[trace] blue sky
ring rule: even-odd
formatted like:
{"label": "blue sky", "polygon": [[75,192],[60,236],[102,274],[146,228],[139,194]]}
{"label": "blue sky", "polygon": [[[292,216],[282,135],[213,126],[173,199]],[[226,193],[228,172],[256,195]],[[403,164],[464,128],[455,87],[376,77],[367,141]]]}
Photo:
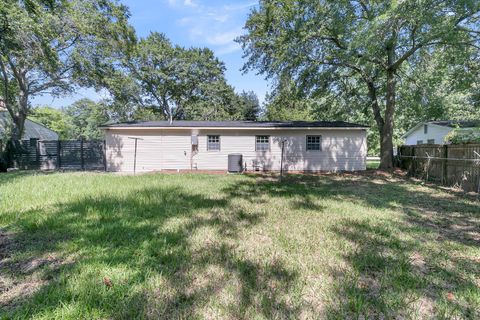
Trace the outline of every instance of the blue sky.
{"label": "blue sky", "polygon": [[[243,65],[242,51],[239,45],[232,40],[244,32],[242,28],[250,11],[258,2],[253,0],[138,0],[120,0],[130,8],[131,14],[130,22],[135,28],[139,37],[145,37],[152,31],[164,32],[172,42],[187,47],[210,47],[225,64],[227,81],[239,92],[243,90],[250,90],[255,91],[262,103],[269,86],[262,76],[256,75],[254,71],[243,75],[240,70]],[[79,99],[86,97],[95,100],[101,99],[102,95],[91,89],[80,89],[76,94],[55,99],[50,96],[37,97],[33,102],[34,105],[50,105],[56,107],[66,106]]]}

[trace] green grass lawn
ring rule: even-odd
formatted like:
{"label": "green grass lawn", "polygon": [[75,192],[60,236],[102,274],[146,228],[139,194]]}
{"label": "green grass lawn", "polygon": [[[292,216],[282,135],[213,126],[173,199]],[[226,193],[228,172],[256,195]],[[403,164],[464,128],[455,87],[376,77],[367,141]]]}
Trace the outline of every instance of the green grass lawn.
{"label": "green grass lawn", "polygon": [[451,193],[396,178],[360,175],[291,176],[280,182],[273,178],[236,175],[164,174],[133,176],[92,173],[55,173],[51,174],[12,173],[0,175],[0,318],[69,319],[197,318],[201,319],[370,318],[480,318],[480,203],[478,199]]}
{"label": "green grass lawn", "polygon": [[367,169],[371,170],[375,170],[379,168],[380,162],[381,161],[375,160],[367,160],[366,164],[367,168]]}

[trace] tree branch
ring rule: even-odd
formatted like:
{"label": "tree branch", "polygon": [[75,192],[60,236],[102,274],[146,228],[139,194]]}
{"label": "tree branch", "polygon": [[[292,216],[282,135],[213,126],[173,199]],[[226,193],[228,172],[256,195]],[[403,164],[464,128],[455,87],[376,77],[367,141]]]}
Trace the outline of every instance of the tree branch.
{"label": "tree branch", "polygon": [[3,101],[4,105],[9,113],[12,119],[14,119],[15,115],[8,102],[9,97],[8,88],[8,76],[5,65],[1,58],[0,59],[0,65],[2,73],[3,82],[4,86],[4,96],[0,101]]}
{"label": "tree branch", "polygon": [[22,76],[22,72],[19,72],[19,70],[17,70],[17,67],[11,59],[12,58],[8,55],[6,55],[7,57],[8,63],[13,73],[13,74],[17,81],[21,90],[25,92],[27,92],[28,89],[25,84],[24,79]]}

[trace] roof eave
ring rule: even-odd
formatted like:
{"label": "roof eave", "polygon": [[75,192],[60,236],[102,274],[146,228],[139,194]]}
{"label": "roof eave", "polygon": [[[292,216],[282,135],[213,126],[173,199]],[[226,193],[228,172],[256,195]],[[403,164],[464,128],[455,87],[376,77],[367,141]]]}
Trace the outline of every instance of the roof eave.
{"label": "roof eave", "polygon": [[99,127],[99,129],[106,130],[126,130],[153,130],[151,129],[160,130],[189,130],[193,129],[200,130],[316,130],[320,129],[339,130],[365,130],[370,128],[366,126],[356,127],[192,127],[158,127],[124,126],[126,127],[120,126],[105,126],[103,127]]}

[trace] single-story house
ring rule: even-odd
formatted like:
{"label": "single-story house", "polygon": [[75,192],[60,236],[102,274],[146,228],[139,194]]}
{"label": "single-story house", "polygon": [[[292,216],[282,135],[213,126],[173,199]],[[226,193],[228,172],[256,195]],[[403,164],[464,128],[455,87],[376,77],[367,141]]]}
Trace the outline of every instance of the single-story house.
{"label": "single-story house", "polygon": [[445,144],[445,137],[453,130],[457,128],[464,129],[466,130],[480,126],[480,121],[466,120],[448,120],[446,121],[435,121],[421,122],[419,123],[409,130],[401,137],[404,141],[404,145],[431,144]]}
{"label": "single-story house", "polygon": [[[24,133],[21,139],[28,140],[33,138],[41,140],[58,140],[58,133],[36,122],[26,119],[24,127]],[[10,125],[11,120],[10,116],[7,111],[0,110],[0,140],[2,140],[5,133],[7,129]]]}
{"label": "single-story house", "polygon": [[362,125],[338,121],[331,122],[323,121],[308,122],[302,121],[275,122],[232,121],[151,121],[149,122],[133,122],[105,125],[101,127],[105,132],[107,171],[131,172],[135,170],[141,172],[168,170],[217,170],[226,171],[229,167],[229,155],[234,154],[243,156],[240,162],[245,171],[280,171],[282,164],[284,170],[308,172],[323,171],[344,171],[365,170],[367,149],[366,134],[367,127]]}

